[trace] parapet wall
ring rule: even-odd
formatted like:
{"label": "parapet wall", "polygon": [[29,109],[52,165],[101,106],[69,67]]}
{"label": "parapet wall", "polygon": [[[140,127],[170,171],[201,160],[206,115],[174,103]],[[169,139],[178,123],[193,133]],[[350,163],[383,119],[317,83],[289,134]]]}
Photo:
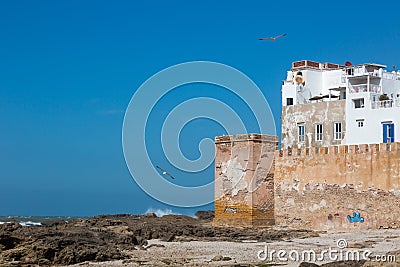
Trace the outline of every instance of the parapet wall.
{"label": "parapet wall", "polygon": [[276,224],[292,227],[327,230],[328,229],[373,229],[391,227],[400,227],[400,143],[361,145],[349,145],[315,148],[291,149],[276,151],[275,156],[274,188],[275,220]]}

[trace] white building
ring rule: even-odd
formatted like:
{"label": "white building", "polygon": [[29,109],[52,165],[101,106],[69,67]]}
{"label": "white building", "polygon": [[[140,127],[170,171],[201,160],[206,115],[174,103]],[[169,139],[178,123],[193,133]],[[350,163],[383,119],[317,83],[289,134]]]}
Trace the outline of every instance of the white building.
{"label": "white building", "polygon": [[292,68],[287,72],[287,76],[282,85],[282,148],[299,147],[325,146],[343,144],[363,144],[382,143],[400,141],[400,72],[389,72],[385,70],[387,66],[376,64],[362,64],[353,66],[348,62],[344,65],[317,62],[305,60],[292,63]]}

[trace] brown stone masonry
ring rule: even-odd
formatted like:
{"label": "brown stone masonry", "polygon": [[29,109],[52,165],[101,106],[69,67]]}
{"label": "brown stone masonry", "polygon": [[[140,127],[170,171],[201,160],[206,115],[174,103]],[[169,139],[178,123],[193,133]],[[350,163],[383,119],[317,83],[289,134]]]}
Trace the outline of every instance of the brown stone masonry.
{"label": "brown stone masonry", "polygon": [[273,179],[274,165],[273,161],[278,142],[277,137],[255,134],[242,134],[244,135],[226,136],[215,137],[216,152],[215,167],[215,217],[213,224],[217,226],[227,225],[232,226],[258,226],[274,224],[274,219],[273,192],[274,188]]}
{"label": "brown stone masonry", "polygon": [[364,145],[344,145],[338,146],[277,150],[277,137],[252,134],[216,137],[215,182],[215,213],[214,226],[266,226],[274,224],[296,228],[319,230],[347,230],[393,228],[400,228],[400,143]]}
{"label": "brown stone masonry", "polygon": [[391,227],[395,228],[400,227],[400,143],[384,144],[337,146],[318,148],[308,148],[278,151],[275,155],[275,175],[274,179],[275,189],[275,224],[298,228],[321,229],[374,229]]}

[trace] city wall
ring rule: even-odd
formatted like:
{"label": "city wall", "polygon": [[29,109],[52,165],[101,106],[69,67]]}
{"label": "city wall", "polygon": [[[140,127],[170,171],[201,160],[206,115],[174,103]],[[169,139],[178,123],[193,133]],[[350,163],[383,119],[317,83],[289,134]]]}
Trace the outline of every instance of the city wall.
{"label": "city wall", "polygon": [[317,230],[346,230],[392,228],[400,228],[400,143],[364,145],[346,145],[325,147],[277,150],[278,138],[270,136],[249,134],[249,135],[224,136],[216,137],[215,184],[215,218],[213,222],[214,226],[265,226],[274,225]]}
{"label": "city wall", "polygon": [[400,227],[400,143],[385,144],[336,146],[319,148],[313,148],[291,149],[276,151],[275,156],[274,188],[275,224],[298,228],[305,228],[321,230],[339,230],[393,228]]}

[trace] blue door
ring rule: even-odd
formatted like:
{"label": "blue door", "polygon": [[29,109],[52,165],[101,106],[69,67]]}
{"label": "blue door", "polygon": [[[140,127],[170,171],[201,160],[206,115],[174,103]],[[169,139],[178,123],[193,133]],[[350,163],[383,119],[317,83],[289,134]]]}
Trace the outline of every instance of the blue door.
{"label": "blue door", "polygon": [[390,143],[394,142],[394,124],[392,123],[384,123],[382,124],[383,128],[383,142],[386,143]]}

